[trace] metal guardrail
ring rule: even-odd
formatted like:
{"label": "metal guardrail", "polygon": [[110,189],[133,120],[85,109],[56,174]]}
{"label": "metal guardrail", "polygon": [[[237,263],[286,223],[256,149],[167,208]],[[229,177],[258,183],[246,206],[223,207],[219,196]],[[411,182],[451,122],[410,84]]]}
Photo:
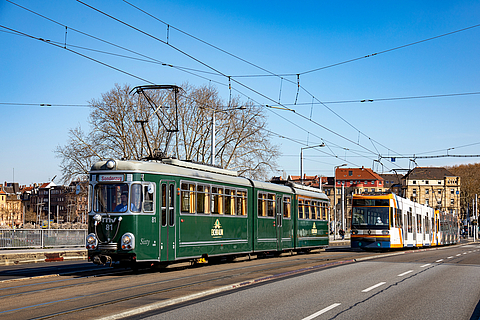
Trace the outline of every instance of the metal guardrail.
{"label": "metal guardrail", "polygon": [[87,230],[85,229],[20,229],[10,230],[0,229],[0,249],[21,248],[35,248],[58,247],[69,247],[84,246]]}

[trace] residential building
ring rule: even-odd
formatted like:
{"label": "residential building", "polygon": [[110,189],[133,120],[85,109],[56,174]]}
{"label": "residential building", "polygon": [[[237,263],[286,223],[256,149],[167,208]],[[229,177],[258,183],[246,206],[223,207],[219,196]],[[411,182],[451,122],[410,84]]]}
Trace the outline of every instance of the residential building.
{"label": "residential building", "polygon": [[438,167],[416,167],[406,174],[402,179],[403,188],[405,197],[413,201],[430,206],[430,207],[456,214],[458,214],[460,209],[460,190],[461,184],[460,177],[456,176],[444,168]]}
{"label": "residential building", "polygon": [[335,191],[333,221],[336,222],[336,231],[337,235],[340,228],[348,232],[351,227],[352,197],[353,194],[360,194],[366,192],[384,192],[389,190],[385,188],[383,178],[371,169],[363,167],[359,168],[353,168],[337,167],[335,171],[334,192]]}
{"label": "residential building", "polygon": [[7,227],[19,227],[23,225],[23,209],[22,205],[21,198],[20,188],[18,183],[8,183],[6,182],[2,185],[0,185],[0,226]]}
{"label": "residential building", "polygon": [[392,192],[400,196],[404,195],[403,194],[403,188],[402,181],[403,175],[399,174],[382,174],[384,173],[378,175],[384,179],[384,184],[383,186],[386,191]]}

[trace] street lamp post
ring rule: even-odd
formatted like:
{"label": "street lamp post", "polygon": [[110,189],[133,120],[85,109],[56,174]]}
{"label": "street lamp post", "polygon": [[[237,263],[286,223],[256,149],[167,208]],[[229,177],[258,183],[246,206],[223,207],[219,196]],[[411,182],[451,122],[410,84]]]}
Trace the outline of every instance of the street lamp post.
{"label": "street lamp post", "polygon": [[51,185],[56,177],[56,174],[51,180],[51,181],[48,186],[48,229],[50,229],[50,219],[51,211],[50,213],[51,207],[51,191],[52,185]]}
{"label": "street lamp post", "polygon": [[218,110],[211,108],[205,107],[201,107],[202,109],[211,110],[213,114],[212,117],[212,122],[211,129],[212,127],[211,142],[211,165],[215,165],[215,138],[216,124],[215,126],[216,118],[216,112],[225,112],[235,110],[245,110],[246,108],[245,106],[241,106],[239,107],[231,108],[222,110]]}
{"label": "street lamp post", "polygon": [[336,169],[340,167],[346,166],[347,165],[345,162],[345,164],[334,166],[334,202],[333,206],[334,224],[334,241],[336,237],[337,227],[337,219],[336,200]]}
{"label": "street lamp post", "polygon": [[301,148],[300,157],[300,181],[302,185],[303,183],[303,150],[306,149],[318,147],[324,147],[325,145],[323,142],[322,144],[311,146],[309,146]]}

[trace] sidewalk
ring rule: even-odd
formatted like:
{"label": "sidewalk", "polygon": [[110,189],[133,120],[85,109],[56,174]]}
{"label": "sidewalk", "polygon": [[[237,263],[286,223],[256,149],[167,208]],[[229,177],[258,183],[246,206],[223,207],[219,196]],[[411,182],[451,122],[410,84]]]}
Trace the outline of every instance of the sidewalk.
{"label": "sidewalk", "polygon": [[333,235],[330,235],[329,238],[329,247],[342,246],[350,246],[350,235],[345,235],[344,239],[342,241],[341,236],[338,236],[337,234],[335,241]]}
{"label": "sidewalk", "polygon": [[81,247],[73,247],[71,248],[59,248],[45,249],[41,248],[33,249],[26,249],[0,250],[0,265],[13,265],[44,262],[64,261],[75,260],[87,260],[87,250]]}

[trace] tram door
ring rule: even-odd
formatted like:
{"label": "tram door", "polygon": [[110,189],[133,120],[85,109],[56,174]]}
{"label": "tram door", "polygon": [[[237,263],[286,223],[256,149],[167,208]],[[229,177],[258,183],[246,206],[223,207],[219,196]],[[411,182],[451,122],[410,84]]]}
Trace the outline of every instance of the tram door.
{"label": "tram door", "polygon": [[161,222],[160,227],[160,261],[168,261],[175,260],[175,241],[176,237],[175,230],[175,181],[161,181],[160,204],[161,208],[160,213],[161,217],[160,218]]}
{"label": "tram door", "polygon": [[276,197],[276,226],[277,249],[278,250],[282,250],[282,245],[283,225],[283,210],[282,199],[282,195],[277,194]]}

